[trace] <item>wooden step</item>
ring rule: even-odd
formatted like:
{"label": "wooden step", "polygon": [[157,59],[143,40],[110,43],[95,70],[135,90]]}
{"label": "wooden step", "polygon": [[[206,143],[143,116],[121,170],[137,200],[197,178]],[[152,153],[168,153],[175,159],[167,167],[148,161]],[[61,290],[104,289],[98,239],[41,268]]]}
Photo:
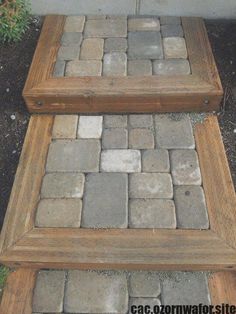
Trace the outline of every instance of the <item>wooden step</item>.
{"label": "wooden step", "polygon": [[[7,280],[2,299],[0,309],[1,314],[32,314],[33,308],[33,301],[35,288],[37,280],[36,280],[38,271],[29,269],[21,269],[21,268],[16,271],[12,272],[9,276]],[[227,304],[235,306],[236,302],[236,297],[235,293],[236,289],[236,272],[220,272],[218,273],[214,273],[209,276],[208,280],[209,292],[209,296],[211,301],[211,305],[217,306],[215,305],[221,306],[221,304]],[[198,298],[196,291],[194,291],[195,298]],[[58,300],[58,293],[55,293],[56,297],[55,300]],[[51,288],[51,293],[56,292],[56,291]],[[50,285],[50,281],[47,280],[47,284]],[[42,308],[45,308],[45,304],[42,304]],[[54,304],[54,308],[58,306],[58,304]],[[193,278],[191,284],[194,285]],[[44,287],[47,291],[46,283]],[[52,298],[51,294],[47,298]],[[207,299],[207,296],[204,296],[204,299]],[[79,295],[79,291],[75,292]],[[194,304],[194,296],[192,300]],[[51,304],[53,302],[48,302]],[[167,294],[171,292],[169,291]],[[139,301],[141,302],[141,298]]]}
{"label": "wooden step", "polygon": [[187,48],[187,52],[191,70],[191,75],[162,75],[140,76],[115,76],[57,77],[53,76],[54,67],[64,27],[66,17],[54,15],[46,17],[24,90],[23,95],[30,112],[47,113],[87,113],[150,112],[209,111],[218,110],[223,93],[222,87],[203,20],[199,18],[181,18]]}
{"label": "wooden step", "polygon": [[13,267],[100,269],[142,269],[165,270],[222,270],[236,269],[236,197],[216,116],[210,116],[202,123],[196,124],[194,132],[202,176],[210,223],[210,229],[206,230],[162,229],[97,229],[75,228],[35,228],[35,213],[40,196],[42,180],[45,173],[45,166],[49,147],[52,137],[52,129],[54,122],[54,115],[33,115],[30,121],[12,191],[1,235],[1,247],[0,262]]}

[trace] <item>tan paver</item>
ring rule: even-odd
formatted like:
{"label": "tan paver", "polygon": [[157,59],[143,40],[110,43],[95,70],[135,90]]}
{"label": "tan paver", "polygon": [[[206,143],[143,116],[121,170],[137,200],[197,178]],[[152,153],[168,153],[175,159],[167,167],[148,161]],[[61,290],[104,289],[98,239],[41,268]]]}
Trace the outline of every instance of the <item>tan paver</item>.
{"label": "tan paver", "polygon": [[78,32],[82,33],[84,29],[85,17],[86,16],[68,16],[66,19],[65,25],[64,28],[64,32]]}
{"label": "tan paver", "polygon": [[104,39],[96,38],[86,38],[88,39],[84,39],[84,40],[81,47],[80,58],[82,60],[102,60],[104,52],[103,50],[104,44]]}
{"label": "tan paver", "polygon": [[55,139],[67,139],[69,138],[74,139],[76,138],[76,134],[78,122],[78,116],[76,115],[56,115],[54,121],[53,129],[52,133],[52,137]]}

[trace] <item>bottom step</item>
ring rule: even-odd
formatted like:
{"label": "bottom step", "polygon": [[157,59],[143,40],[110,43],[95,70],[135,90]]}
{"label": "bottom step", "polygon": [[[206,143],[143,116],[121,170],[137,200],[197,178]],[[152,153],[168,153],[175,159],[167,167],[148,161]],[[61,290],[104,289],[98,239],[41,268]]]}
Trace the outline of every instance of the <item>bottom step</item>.
{"label": "bottom step", "polygon": [[9,275],[2,300],[1,309],[1,314],[30,314],[59,313],[138,313],[135,306],[144,306],[148,305],[153,313],[157,313],[157,309],[159,305],[208,305],[227,304],[236,305],[236,273],[230,272],[209,273],[197,272],[193,273],[189,272],[135,272],[113,271],[88,271],[70,270],[66,271],[44,270],[38,272],[27,269],[20,269]]}

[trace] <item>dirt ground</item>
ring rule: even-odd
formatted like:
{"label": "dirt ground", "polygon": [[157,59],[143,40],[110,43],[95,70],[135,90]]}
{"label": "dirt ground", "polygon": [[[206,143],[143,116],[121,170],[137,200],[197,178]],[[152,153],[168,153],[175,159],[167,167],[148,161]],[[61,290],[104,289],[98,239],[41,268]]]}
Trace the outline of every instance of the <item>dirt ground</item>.
{"label": "dirt ground", "polygon": [[[2,225],[13,182],[29,118],[24,102],[21,96],[24,84],[40,32],[41,24],[41,19],[35,16],[32,20],[30,28],[20,43],[8,45],[0,44],[0,229]],[[206,25],[225,91],[224,101],[222,103],[222,109],[219,115],[219,120],[235,186],[236,186],[236,87],[236,31],[236,20],[234,21],[206,21]]]}

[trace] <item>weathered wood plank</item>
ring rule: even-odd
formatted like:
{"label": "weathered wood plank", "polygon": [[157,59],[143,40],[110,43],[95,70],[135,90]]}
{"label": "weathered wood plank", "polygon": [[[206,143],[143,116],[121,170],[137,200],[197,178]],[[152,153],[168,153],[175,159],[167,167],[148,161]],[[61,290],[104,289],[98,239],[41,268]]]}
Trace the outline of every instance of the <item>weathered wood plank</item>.
{"label": "weathered wood plank", "polygon": [[219,305],[223,303],[232,305],[236,305],[236,272],[220,272],[212,275],[209,279],[209,287],[211,298],[212,304],[215,305]]}

